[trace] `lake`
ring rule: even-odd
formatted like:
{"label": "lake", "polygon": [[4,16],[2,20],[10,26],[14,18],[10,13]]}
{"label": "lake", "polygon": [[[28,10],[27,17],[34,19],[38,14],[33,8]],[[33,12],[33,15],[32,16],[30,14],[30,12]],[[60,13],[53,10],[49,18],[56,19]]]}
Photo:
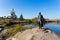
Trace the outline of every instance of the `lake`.
{"label": "lake", "polygon": [[46,24],[44,27],[48,28],[52,31],[59,35],[60,35],[60,24]]}
{"label": "lake", "polygon": [[[49,29],[59,35],[60,35],[60,25],[58,24],[45,24],[44,27]],[[26,25],[23,27],[27,27],[32,26],[32,28],[36,28],[40,26],[30,25]]]}

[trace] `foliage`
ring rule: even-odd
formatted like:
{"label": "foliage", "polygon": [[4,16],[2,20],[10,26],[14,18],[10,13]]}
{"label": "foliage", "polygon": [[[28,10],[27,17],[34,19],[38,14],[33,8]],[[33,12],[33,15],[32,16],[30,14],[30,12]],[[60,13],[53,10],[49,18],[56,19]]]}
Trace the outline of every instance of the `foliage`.
{"label": "foliage", "polygon": [[33,18],[32,20],[31,18],[32,24],[37,25],[38,25],[38,19],[37,18]]}
{"label": "foliage", "polygon": [[20,16],[20,20],[23,20],[24,19],[22,13]]}
{"label": "foliage", "polygon": [[17,15],[15,13],[14,8],[12,9],[10,15],[11,13],[11,18],[17,18]]}
{"label": "foliage", "polygon": [[6,20],[5,26],[10,26],[14,24],[15,23],[11,22],[11,20]]}
{"label": "foliage", "polygon": [[10,26],[11,22],[10,20],[6,20],[6,26]]}
{"label": "foliage", "polygon": [[21,25],[17,25],[15,28],[16,31],[22,31],[23,30],[23,26]]}
{"label": "foliage", "polygon": [[30,23],[32,23],[32,21],[30,20],[27,21]]}
{"label": "foliage", "polygon": [[22,27],[23,28],[21,25],[17,25],[16,27],[11,28],[6,32],[4,34],[4,32],[1,34],[7,38],[16,34],[17,32],[22,31],[23,31]]}
{"label": "foliage", "polygon": [[14,33],[15,35],[17,31],[13,28],[10,29],[4,33],[3,31],[2,36],[6,37],[7,38],[14,35]]}
{"label": "foliage", "polygon": [[11,28],[7,31],[4,33],[3,31],[2,35],[7,38],[12,36],[16,34],[18,32],[24,31],[24,30],[28,29],[32,29],[32,25],[28,26],[30,27],[25,27],[22,25],[16,25],[16,27]]}

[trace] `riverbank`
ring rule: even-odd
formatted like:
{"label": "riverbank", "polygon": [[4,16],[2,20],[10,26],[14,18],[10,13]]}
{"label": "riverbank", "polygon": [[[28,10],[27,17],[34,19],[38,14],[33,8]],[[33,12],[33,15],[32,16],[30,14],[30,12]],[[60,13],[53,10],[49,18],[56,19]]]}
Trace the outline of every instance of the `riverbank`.
{"label": "riverbank", "polygon": [[8,40],[60,40],[60,37],[55,34],[55,33],[49,30],[44,31],[44,29],[34,28],[32,29],[28,29],[22,32],[19,32],[13,36],[7,39]]}

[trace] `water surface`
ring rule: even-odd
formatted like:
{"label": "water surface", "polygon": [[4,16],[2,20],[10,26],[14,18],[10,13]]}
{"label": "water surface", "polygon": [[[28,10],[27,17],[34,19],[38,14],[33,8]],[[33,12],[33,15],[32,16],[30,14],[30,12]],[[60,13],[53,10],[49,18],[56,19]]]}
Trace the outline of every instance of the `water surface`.
{"label": "water surface", "polygon": [[46,24],[44,27],[48,28],[59,35],[60,35],[60,24]]}
{"label": "water surface", "polygon": [[[49,29],[59,35],[60,35],[60,24],[45,24],[44,27]],[[36,28],[40,26],[30,25],[26,25],[23,27],[27,27],[32,26],[32,28]]]}

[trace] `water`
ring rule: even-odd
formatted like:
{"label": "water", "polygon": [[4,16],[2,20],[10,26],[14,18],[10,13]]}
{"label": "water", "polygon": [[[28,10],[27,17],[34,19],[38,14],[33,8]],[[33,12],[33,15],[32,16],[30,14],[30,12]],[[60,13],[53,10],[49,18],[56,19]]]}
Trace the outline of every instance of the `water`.
{"label": "water", "polygon": [[[58,24],[48,24],[44,25],[44,27],[49,29],[59,35],[60,35],[60,25]],[[25,27],[33,26],[31,27],[33,28],[37,28],[39,26],[31,25],[25,25]]]}
{"label": "water", "polygon": [[58,24],[46,24],[44,27],[48,28],[57,34],[60,35],[60,25]]}
{"label": "water", "polygon": [[30,28],[28,27],[37,28],[40,26],[30,25],[24,25],[24,28]]}

